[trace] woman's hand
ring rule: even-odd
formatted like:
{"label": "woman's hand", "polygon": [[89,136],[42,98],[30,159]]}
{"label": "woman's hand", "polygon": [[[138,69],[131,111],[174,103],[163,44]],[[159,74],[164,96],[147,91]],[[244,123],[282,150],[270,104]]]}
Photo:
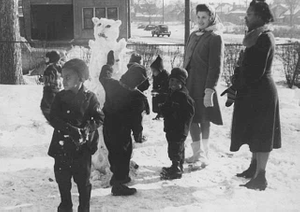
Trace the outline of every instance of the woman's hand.
{"label": "woman's hand", "polygon": [[213,101],[213,95],[215,92],[213,89],[207,88],[205,90],[205,95],[203,101],[204,106],[207,107],[212,107],[214,106]]}
{"label": "woman's hand", "polygon": [[225,104],[226,107],[230,107],[234,102],[236,97],[236,90],[231,87],[228,88],[222,92],[221,96],[225,95],[227,92],[227,100]]}

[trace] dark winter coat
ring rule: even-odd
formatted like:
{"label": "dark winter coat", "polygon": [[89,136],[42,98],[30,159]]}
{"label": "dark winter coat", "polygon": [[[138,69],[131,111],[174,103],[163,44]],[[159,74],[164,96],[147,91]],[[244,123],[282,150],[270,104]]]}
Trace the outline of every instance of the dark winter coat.
{"label": "dark winter coat", "polygon": [[258,38],[254,45],[245,49],[239,73],[235,76],[235,80],[233,82],[233,87],[237,90],[237,94],[235,102],[233,115],[231,137],[231,142],[230,151],[238,151],[242,144],[248,144],[250,148],[251,152],[269,152],[274,148],[281,148],[281,135],[279,109],[279,103],[277,91],[275,84],[271,75],[272,62],[274,57],[275,43],[273,34],[269,31],[264,31]]}
{"label": "dark winter coat", "polygon": [[137,89],[132,90],[128,89],[117,80],[110,78],[100,78],[100,82],[101,82],[105,90],[106,99],[104,104],[103,111],[105,115],[103,130],[104,141],[109,153],[108,158],[110,164],[110,168],[113,173],[113,178],[120,181],[126,179],[129,173],[129,165],[131,157],[132,151],[132,144],[131,131],[136,120],[135,116],[140,116],[144,108],[144,103],[146,96],[141,92]]}
{"label": "dark winter coat", "polygon": [[224,47],[223,40],[221,36],[213,31],[208,31],[201,35],[198,36],[195,31],[190,35],[185,49],[184,62],[183,66],[188,72],[188,76],[186,86],[189,91],[190,95],[195,102],[195,115],[192,122],[198,123],[202,122],[207,121],[213,122],[214,124],[221,125],[223,124],[220,110],[216,91],[213,96],[213,100],[214,106],[206,108],[203,103],[204,93],[205,89],[208,88],[215,90],[223,65]]}
{"label": "dark winter coat", "polygon": [[[146,91],[150,86],[150,83],[148,78],[138,86],[137,89],[141,91],[142,92]],[[149,103],[147,98],[145,98],[144,101],[144,112],[145,110],[148,115],[150,112],[150,108]],[[127,66],[128,70],[134,63],[128,63]],[[147,73],[145,73],[146,78],[147,77]]]}
{"label": "dark winter coat", "polygon": [[[105,116],[100,108],[100,105],[95,94],[82,86],[76,95],[71,91],[67,91],[63,90],[56,95],[51,107],[50,116],[50,124],[54,127],[54,131],[48,153],[52,157],[56,157],[65,154],[69,155],[72,157],[79,157],[84,152],[88,152],[92,154],[96,153],[99,136],[97,129],[102,125]],[[79,140],[78,135],[78,129],[84,129],[88,136],[85,144],[77,148],[75,144]]]}
{"label": "dark winter coat", "polygon": [[153,91],[160,93],[167,93],[168,91],[168,84],[169,78],[168,80],[169,74],[164,68],[157,76],[152,75],[154,76],[152,76],[153,80],[153,84],[152,87]]}
{"label": "dark winter coat", "polygon": [[162,114],[164,118],[164,131],[168,133],[169,132],[175,132],[179,134],[187,136],[189,131],[190,124],[195,112],[193,99],[189,96],[188,91],[185,86],[180,90],[176,90],[178,91],[171,92],[168,94],[166,102],[161,105],[163,106],[160,107]]}
{"label": "dark winter coat", "polygon": [[60,91],[62,86],[61,85],[60,79],[61,67],[55,64],[49,64],[43,74],[43,84],[44,82],[43,94],[41,102],[40,107],[45,118],[49,121],[49,117],[51,105],[54,99],[56,94]]}
{"label": "dark winter coat", "polygon": [[165,70],[164,69],[156,76],[152,75],[153,80],[152,91],[153,92],[157,93],[153,96],[152,101],[152,110],[154,113],[158,113],[160,112],[159,105],[165,102],[168,91],[169,83],[169,73]]}

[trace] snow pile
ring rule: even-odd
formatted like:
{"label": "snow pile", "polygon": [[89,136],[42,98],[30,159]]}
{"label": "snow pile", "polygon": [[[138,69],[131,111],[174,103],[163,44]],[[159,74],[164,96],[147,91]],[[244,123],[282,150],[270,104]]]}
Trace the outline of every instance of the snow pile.
{"label": "snow pile", "polygon": [[[191,172],[185,163],[184,168],[185,172],[182,179],[170,181],[160,181],[159,174],[162,166],[171,165],[167,155],[167,148],[162,121],[153,121],[153,114],[144,117],[144,133],[148,139],[145,143],[134,145],[133,160],[139,164],[139,170],[132,176],[133,180],[129,185],[138,189],[137,195],[127,197],[113,197],[110,193],[110,188],[104,188],[100,180],[92,181],[93,186],[91,202],[91,211],[161,211],[165,212],[188,211],[279,211],[300,211],[300,145],[299,141],[300,133],[300,109],[297,89],[290,89],[283,85],[277,85],[280,98],[280,106],[282,130],[283,148],[272,152],[267,168],[267,178],[270,186],[263,192],[249,190],[238,185],[248,182],[246,180],[235,177],[235,174],[247,168],[251,156],[246,145],[237,153],[228,152],[230,141],[229,135],[232,112],[232,107],[228,108],[224,106],[225,98],[220,98],[220,102],[224,121],[224,126],[212,125],[211,140],[211,164],[205,169]],[[60,199],[53,171],[53,159],[46,155],[53,130],[46,122],[40,111],[39,107],[42,91],[42,85],[0,85],[0,146],[0,211],[39,211],[46,212],[55,211]],[[78,204],[78,192],[74,184],[72,191],[74,210]],[[186,156],[191,155],[190,140],[189,137],[186,142]],[[219,95],[225,88],[221,83],[217,88]]]}

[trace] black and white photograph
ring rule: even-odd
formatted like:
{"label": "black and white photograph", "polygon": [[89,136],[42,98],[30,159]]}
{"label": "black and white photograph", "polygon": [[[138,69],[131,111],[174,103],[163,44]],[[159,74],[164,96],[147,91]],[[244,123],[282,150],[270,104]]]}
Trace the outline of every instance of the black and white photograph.
{"label": "black and white photograph", "polygon": [[0,0],[0,212],[195,212],[300,212],[300,16],[300,0]]}

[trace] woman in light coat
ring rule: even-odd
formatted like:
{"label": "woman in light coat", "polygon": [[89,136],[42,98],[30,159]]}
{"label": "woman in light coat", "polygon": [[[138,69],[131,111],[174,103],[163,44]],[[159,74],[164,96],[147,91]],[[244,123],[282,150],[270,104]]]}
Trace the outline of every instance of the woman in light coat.
{"label": "woman in light coat", "polygon": [[196,6],[196,13],[199,30],[192,32],[186,45],[184,60],[184,67],[188,72],[189,76],[186,85],[191,97],[195,100],[195,114],[190,128],[190,132],[193,142],[191,143],[193,155],[185,160],[189,163],[194,163],[200,160],[201,162],[201,166],[205,166],[208,164],[207,155],[208,157],[209,144],[210,122],[219,125],[223,124],[217,96],[215,88],[217,84],[223,66],[224,48],[223,40],[220,31],[221,25],[219,22],[214,9],[207,4],[200,4]]}

